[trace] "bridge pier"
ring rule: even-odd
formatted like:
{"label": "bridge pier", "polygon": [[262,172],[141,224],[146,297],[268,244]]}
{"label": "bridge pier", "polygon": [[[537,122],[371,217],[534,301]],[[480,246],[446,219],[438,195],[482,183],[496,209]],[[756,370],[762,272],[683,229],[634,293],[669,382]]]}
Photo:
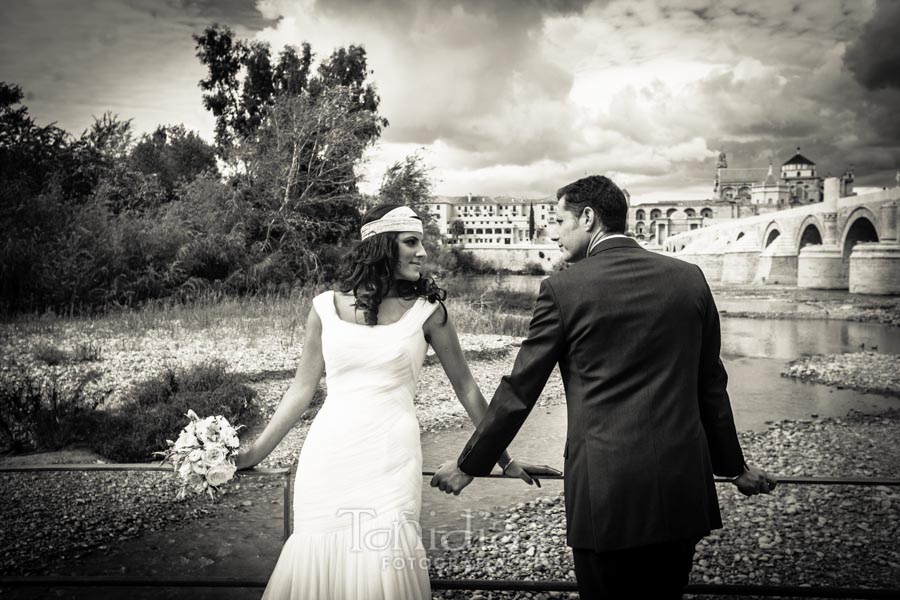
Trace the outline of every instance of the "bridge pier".
{"label": "bridge pier", "polygon": [[809,245],[801,249],[798,258],[797,286],[801,288],[818,289],[848,289],[848,279],[843,267],[844,258],[841,248],[835,245]]}
{"label": "bridge pier", "polygon": [[722,263],[722,270],[721,279],[723,283],[745,284],[753,281],[757,271],[761,248],[754,232],[745,235],[725,251]]}
{"label": "bridge pier", "polygon": [[849,282],[849,289],[850,293],[884,295],[895,295],[900,294],[900,245],[895,242],[882,242],[859,244],[855,246],[850,257]]}
{"label": "bridge pier", "polygon": [[789,236],[780,236],[760,253],[756,275],[754,279],[754,283],[790,285],[796,285],[798,277],[798,255]]}
{"label": "bridge pier", "polygon": [[883,205],[880,209],[882,225],[882,241],[878,243],[857,244],[853,249],[850,257],[849,274],[849,291],[853,293],[887,295],[900,294],[900,245],[897,240],[897,201],[892,201]]}

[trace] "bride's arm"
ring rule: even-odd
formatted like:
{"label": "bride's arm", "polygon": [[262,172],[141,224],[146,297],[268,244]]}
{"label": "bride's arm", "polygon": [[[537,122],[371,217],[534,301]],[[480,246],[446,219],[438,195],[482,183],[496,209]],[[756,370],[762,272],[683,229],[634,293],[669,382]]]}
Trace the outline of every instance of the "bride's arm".
{"label": "bride's arm", "polygon": [[311,307],[306,326],[305,338],[299,365],[292,383],[284,395],[275,412],[262,433],[247,451],[240,453],[235,460],[238,469],[251,468],[263,460],[281,441],[308,407],[316,391],[324,370],[321,339],[322,326],[321,321],[315,309]]}
{"label": "bride's arm", "polygon": [[[423,327],[426,338],[435,352],[458,398],[476,427],[487,412],[488,404],[473,376],[463,353],[452,319],[448,312],[446,323],[444,323],[444,311],[439,309],[434,311]],[[511,458],[505,449],[496,463],[502,468],[508,465]]]}

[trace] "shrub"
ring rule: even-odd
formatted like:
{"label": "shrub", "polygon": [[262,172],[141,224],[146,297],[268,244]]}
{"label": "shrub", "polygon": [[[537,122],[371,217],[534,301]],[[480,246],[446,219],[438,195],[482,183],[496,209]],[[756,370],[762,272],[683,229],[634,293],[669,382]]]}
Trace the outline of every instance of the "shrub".
{"label": "shrub", "polygon": [[55,366],[64,363],[69,357],[67,352],[49,343],[38,343],[32,348],[32,353],[36,360],[40,361],[50,366]]}
{"label": "shrub", "polygon": [[4,449],[19,453],[32,450],[60,448],[80,440],[90,428],[94,415],[99,414],[95,409],[105,397],[102,393],[87,393],[85,387],[100,376],[97,372],[91,371],[79,377],[70,385],[63,384],[56,373],[37,378],[24,370],[8,374],[0,384],[0,437]]}
{"label": "shrub", "polygon": [[107,412],[101,412],[90,437],[91,447],[101,455],[119,462],[135,462],[150,460],[153,452],[167,448],[166,439],[175,439],[186,423],[187,409],[193,409],[199,416],[223,415],[234,425],[251,425],[258,413],[252,403],[256,395],[255,391],[242,383],[238,375],[227,373],[223,362],[216,361],[181,370],[167,369],[162,373],[136,385],[121,406]]}
{"label": "shrub", "polygon": [[95,345],[90,342],[78,344],[71,356],[71,360],[74,362],[94,362],[102,360],[102,349],[100,345]]}
{"label": "shrub", "polygon": [[543,267],[540,262],[534,261],[527,261],[523,266],[522,273],[528,275],[544,275],[545,271]]}

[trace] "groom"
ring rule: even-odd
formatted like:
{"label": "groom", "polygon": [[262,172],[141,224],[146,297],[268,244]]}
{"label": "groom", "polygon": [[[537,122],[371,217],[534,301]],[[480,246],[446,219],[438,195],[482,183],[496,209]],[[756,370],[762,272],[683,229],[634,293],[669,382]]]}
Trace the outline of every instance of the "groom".
{"label": "groom", "polygon": [[606,177],[590,175],[558,190],[558,240],[565,260],[575,265],[542,281],[527,339],[523,342],[511,374],[503,377],[486,414],[456,463],[444,463],[430,483],[448,493],[459,493],[477,475],[486,475],[514,437],[537,400],[554,366],[558,363],[566,389],[568,429],[565,451],[565,495],[568,545],[572,548],[580,598],[679,598],[690,574],[696,541],[722,525],[713,475],[728,476],[743,494],[769,493],[777,484],[772,476],[744,462],[726,389],[727,375],[720,359],[720,327],[717,309],[702,271],[694,265],[645,250],[625,234],[627,203],[622,191]]}

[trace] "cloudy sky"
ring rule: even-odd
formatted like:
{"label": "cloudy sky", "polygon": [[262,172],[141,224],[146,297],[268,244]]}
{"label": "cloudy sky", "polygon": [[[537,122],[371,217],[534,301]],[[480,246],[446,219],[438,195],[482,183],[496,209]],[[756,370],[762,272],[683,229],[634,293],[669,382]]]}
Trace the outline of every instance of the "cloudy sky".
{"label": "cloudy sky", "polygon": [[53,122],[77,135],[107,109],[132,120],[140,133],[162,124],[182,123],[212,140],[213,119],[203,108],[197,83],[205,75],[190,37],[215,21],[229,25],[242,37],[270,42],[274,50],[308,41],[319,57],[351,43],[365,46],[389,127],[370,155],[363,190],[375,189],[386,166],[416,151],[432,166],[436,193],[541,196],[584,174],[605,173],[630,190],[634,200],[705,198],[711,194],[717,152],[723,148],[734,167],[780,166],[799,146],[824,174],[836,175],[855,164],[858,187],[894,186],[900,158],[900,2],[892,0],[671,0],[637,1],[537,0],[19,0],[0,3],[0,79],[22,86],[30,112],[41,124]]}

